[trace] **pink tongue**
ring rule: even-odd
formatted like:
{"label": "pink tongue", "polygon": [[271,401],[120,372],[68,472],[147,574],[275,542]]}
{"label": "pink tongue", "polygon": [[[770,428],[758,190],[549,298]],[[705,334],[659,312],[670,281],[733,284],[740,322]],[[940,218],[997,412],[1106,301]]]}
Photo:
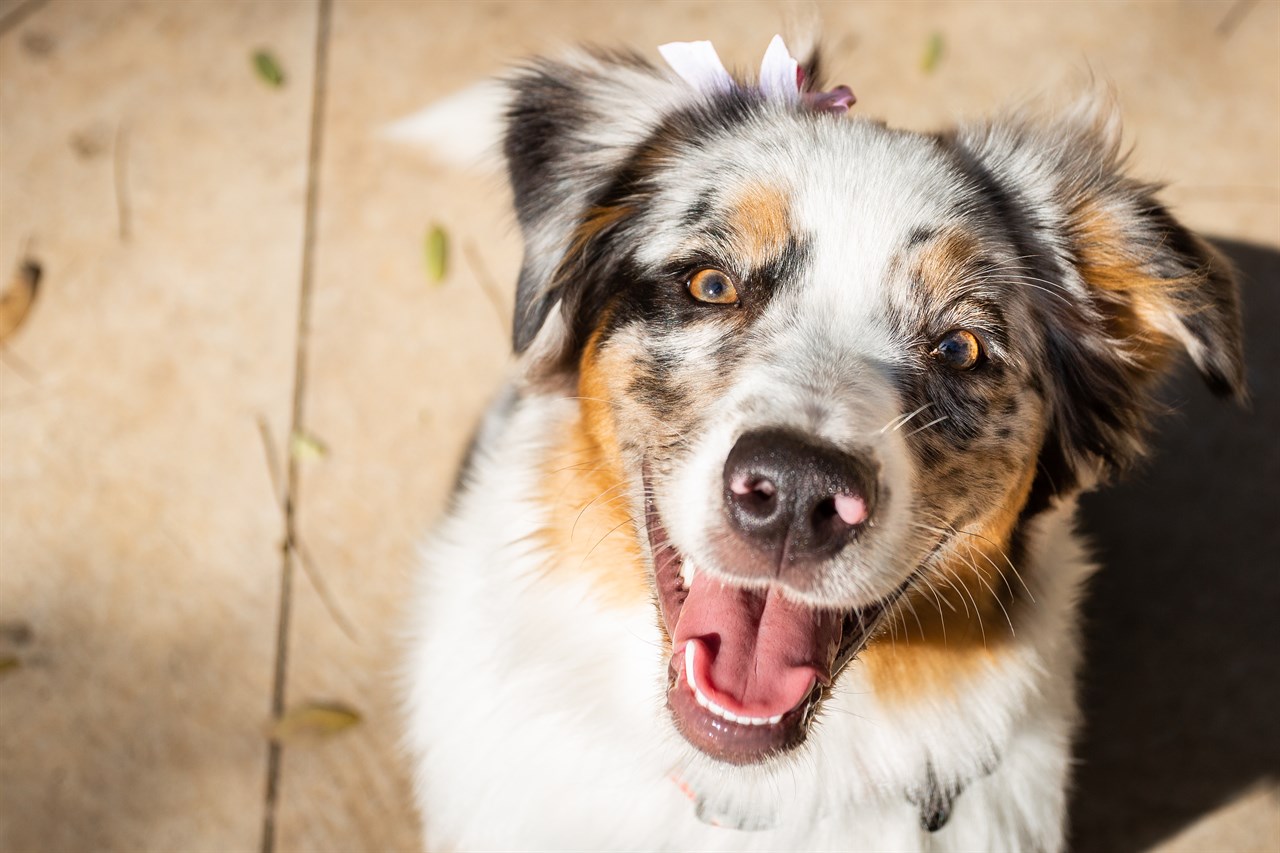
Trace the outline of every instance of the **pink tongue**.
{"label": "pink tongue", "polygon": [[698,573],[681,608],[672,645],[678,656],[689,640],[699,640],[711,661],[705,675],[699,675],[698,687],[712,700],[733,713],[769,717],[790,711],[804,699],[816,678],[826,683],[840,640],[841,618],[835,614],[808,608],[785,599],[776,588],[753,592],[722,584],[705,573]]}

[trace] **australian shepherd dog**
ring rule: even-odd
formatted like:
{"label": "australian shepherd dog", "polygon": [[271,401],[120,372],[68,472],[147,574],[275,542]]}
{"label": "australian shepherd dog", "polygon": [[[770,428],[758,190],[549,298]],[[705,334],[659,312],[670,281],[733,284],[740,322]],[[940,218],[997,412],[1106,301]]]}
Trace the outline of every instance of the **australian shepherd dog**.
{"label": "australian shepherd dog", "polygon": [[729,76],[706,43],[665,46],[670,71],[633,55],[596,52],[528,65],[510,79],[503,149],[525,248],[516,296],[513,375],[480,424],[447,513],[424,550],[406,665],[407,734],[428,848],[1049,851],[1062,850],[1080,655],[1078,603],[1093,566],[1075,526],[1077,496],[1127,468],[1142,452],[1159,379],[1183,351],[1217,393],[1244,397],[1238,300],[1228,265],[1156,200],[1156,187],[1126,175],[1113,103],[1096,93],[1056,111],[1024,108],[933,134],[898,130],[849,113],[850,91],[821,87],[813,58],[793,59],[776,40],[757,80]]}

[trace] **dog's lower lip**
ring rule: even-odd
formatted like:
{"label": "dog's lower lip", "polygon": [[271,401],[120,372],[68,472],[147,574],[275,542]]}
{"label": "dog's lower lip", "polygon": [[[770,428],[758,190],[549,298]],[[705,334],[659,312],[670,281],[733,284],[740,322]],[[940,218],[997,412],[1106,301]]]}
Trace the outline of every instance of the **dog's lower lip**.
{"label": "dog's lower lip", "polygon": [[678,658],[673,658],[671,665],[672,675],[668,700],[677,728],[690,743],[708,756],[730,764],[743,765],[758,763],[771,756],[793,749],[804,741],[815,709],[821,697],[821,685],[815,683],[802,701],[790,710],[761,724],[729,720],[700,703],[696,688],[690,684]]}

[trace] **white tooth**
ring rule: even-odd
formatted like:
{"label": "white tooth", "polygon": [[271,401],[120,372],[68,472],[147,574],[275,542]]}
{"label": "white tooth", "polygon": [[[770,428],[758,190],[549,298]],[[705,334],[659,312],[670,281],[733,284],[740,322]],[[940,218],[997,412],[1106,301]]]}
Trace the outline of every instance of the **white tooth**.
{"label": "white tooth", "polygon": [[684,589],[690,589],[696,573],[695,567],[691,560],[686,557],[681,566],[680,575]]}
{"label": "white tooth", "polygon": [[780,722],[782,715],[780,714],[768,718],[767,722],[771,725]]}
{"label": "white tooth", "polygon": [[762,725],[779,721],[780,716],[769,719],[752,717],[744,715],[739,716],[723,708],[713,701],[707,698],[698,687],[695,674],[696,648],[695,643],[691,642],[685,646],[685,670],[686,680],[698,704],[711,713],[725,720],[742,725]]}

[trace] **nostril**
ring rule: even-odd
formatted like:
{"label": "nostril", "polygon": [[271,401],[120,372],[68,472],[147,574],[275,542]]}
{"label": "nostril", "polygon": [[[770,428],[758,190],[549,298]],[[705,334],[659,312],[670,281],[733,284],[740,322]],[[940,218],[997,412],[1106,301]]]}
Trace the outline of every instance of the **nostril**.
{"label": "nostril", "polygon": [[776,504],[777,487],[769,478],[742,474],[734,477],[730,482],[729,487],[736,503],[745,509],[760,515],[768,515],[772,513]]}
{"label": "nostril", "polygon": [[776,492],[776,487],[772,481],[764,477],[756,477],[746,474],[739,474],[733,478],[730,484],[731,491],[737,496],[749,496],[753,493],[765,498],[772,497]]}

